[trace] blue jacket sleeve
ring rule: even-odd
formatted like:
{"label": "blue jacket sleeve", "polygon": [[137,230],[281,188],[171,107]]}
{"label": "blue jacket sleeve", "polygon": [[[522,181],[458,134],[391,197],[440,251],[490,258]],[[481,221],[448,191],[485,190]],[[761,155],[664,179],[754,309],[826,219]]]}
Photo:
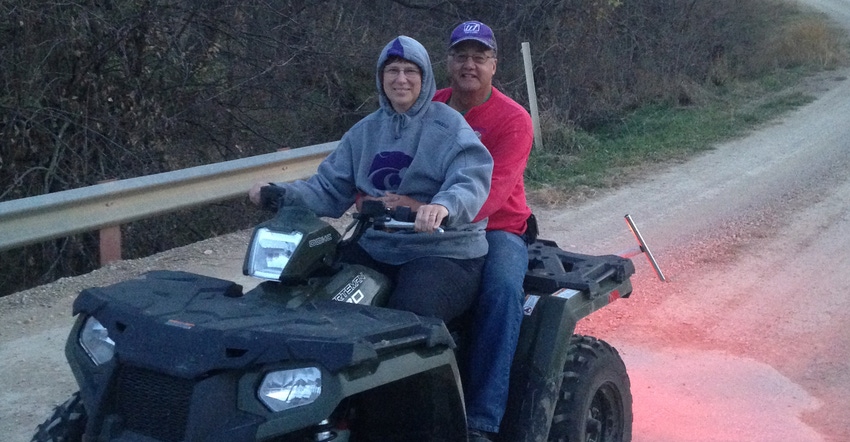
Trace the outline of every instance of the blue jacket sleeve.
{"label": "blue jacket sleeve", "polygon": [[286,204],[296,205],[308,208],[319,216],[339,218],[354,204],[357,190],[355,183],[350,145],[344,136],[336,149],[320,163],[316,174],[305,180],[277,184],[286,188]]}

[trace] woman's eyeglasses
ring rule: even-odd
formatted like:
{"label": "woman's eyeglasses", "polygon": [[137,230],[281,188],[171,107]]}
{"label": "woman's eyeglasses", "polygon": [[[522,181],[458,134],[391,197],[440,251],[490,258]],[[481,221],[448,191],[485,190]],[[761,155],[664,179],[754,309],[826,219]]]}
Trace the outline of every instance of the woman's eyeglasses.
{"label": "woman's eyeglasses", "polygon": [[403,69],[395,67],[384,68],[384,74],[392,78],[396,78],[403,74],[408,78],[417,78],[421,75],[419,70],[414,68],[405,68]]}

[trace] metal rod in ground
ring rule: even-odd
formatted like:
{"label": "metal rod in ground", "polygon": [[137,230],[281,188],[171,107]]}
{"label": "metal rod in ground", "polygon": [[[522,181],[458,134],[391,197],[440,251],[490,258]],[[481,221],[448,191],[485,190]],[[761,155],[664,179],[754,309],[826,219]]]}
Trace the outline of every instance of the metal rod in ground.
{"label": "metal rod in ground", "polygon": [[625,218],[632,232],[638,241],[641,248],[647,257],[650,263],[653,267],[658,277],[661,281],[666,282],[666,279],[663,274],[649,248],[630,215],[626,213]]}

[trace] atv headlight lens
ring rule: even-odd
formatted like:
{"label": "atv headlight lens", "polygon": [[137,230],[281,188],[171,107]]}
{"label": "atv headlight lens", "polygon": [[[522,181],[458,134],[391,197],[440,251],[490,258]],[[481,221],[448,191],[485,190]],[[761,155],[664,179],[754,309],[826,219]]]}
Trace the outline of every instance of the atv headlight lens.
{"label": "atv headlight lens", "polygon": [[312,403],[320,396],[322,388],[322,378],[320,370],[314,367],[271,372],[265,375],[258,391],[259,398],[271,411],[278,412]]}
{"label": "atv headlight lens", "polygon": [[81,346],[95,364],[101,365],[111,360],[114,355],[115,342],[108,336],[108,331],[98,320],[93,317],[88,317],[83,326],[79,336],[79,342]]}
{"label": "atv headlight lens", "polygon": [[248,270],[249,275],[266,279],[277,280],[288,263],[292,255],[302,240],[303,234],[299,232],[285,233],[273,231],[266,228],[259,228],[254,236]]}

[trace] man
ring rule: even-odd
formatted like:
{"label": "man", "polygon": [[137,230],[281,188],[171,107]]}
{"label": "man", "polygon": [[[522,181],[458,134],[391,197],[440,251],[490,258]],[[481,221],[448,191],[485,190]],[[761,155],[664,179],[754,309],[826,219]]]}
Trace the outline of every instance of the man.
{"label": "man", "polygon": [[497,64],[497,45],[492,29],[479,21],[468,21],[456,27],[450,37],[448,68],[451,82],[450,87],[437,91],[433,100],[444,102],[462,114],[490,152],[494,162],[490,193],[476,220],[490,218],[485,233],[490,247],[485,263],[479,297],[473,309],[466,375],[464,385],[470,441],[489,441],[498,431],[507,403],[510,370],[523,315],[522,306],[524,295],[522,284],[527,267],[527,244],[536,234],[536,225],[529,226],[531,211],[527,204],[523,176],[533,142],[533,126],[527,110],[491,85]]}
{"label": "man", "polygon": [[[308,179],[276,184],[286,190],[284,204],[307,207],[319,216],[339,217],[359,199],[382,198],[393,201],[401,197],[416,201],[415,229],[419,234],[368,229],[360,240],[343,251],[342,260],[368,265],[384,273],[395,283],[387,306],[449,321],[466,311],[477,298],[487,244],[482,220],[473,221],[487,197],[491,180],[492,160],[487,150],[463,118],[445,104],[432,101],[436,86],[430,59],[424,47],[411,37],[399,36],[385,46],[379,57],[376,69],[376,82],[380,108],[355,124],[341,139],[339,145],[319,166],[317,173]],[[248,193],[252,202],[259,203],[260,188],[269,183],[257,183]],[[432,234],[445,218],[448,222],[442,234]]]}

